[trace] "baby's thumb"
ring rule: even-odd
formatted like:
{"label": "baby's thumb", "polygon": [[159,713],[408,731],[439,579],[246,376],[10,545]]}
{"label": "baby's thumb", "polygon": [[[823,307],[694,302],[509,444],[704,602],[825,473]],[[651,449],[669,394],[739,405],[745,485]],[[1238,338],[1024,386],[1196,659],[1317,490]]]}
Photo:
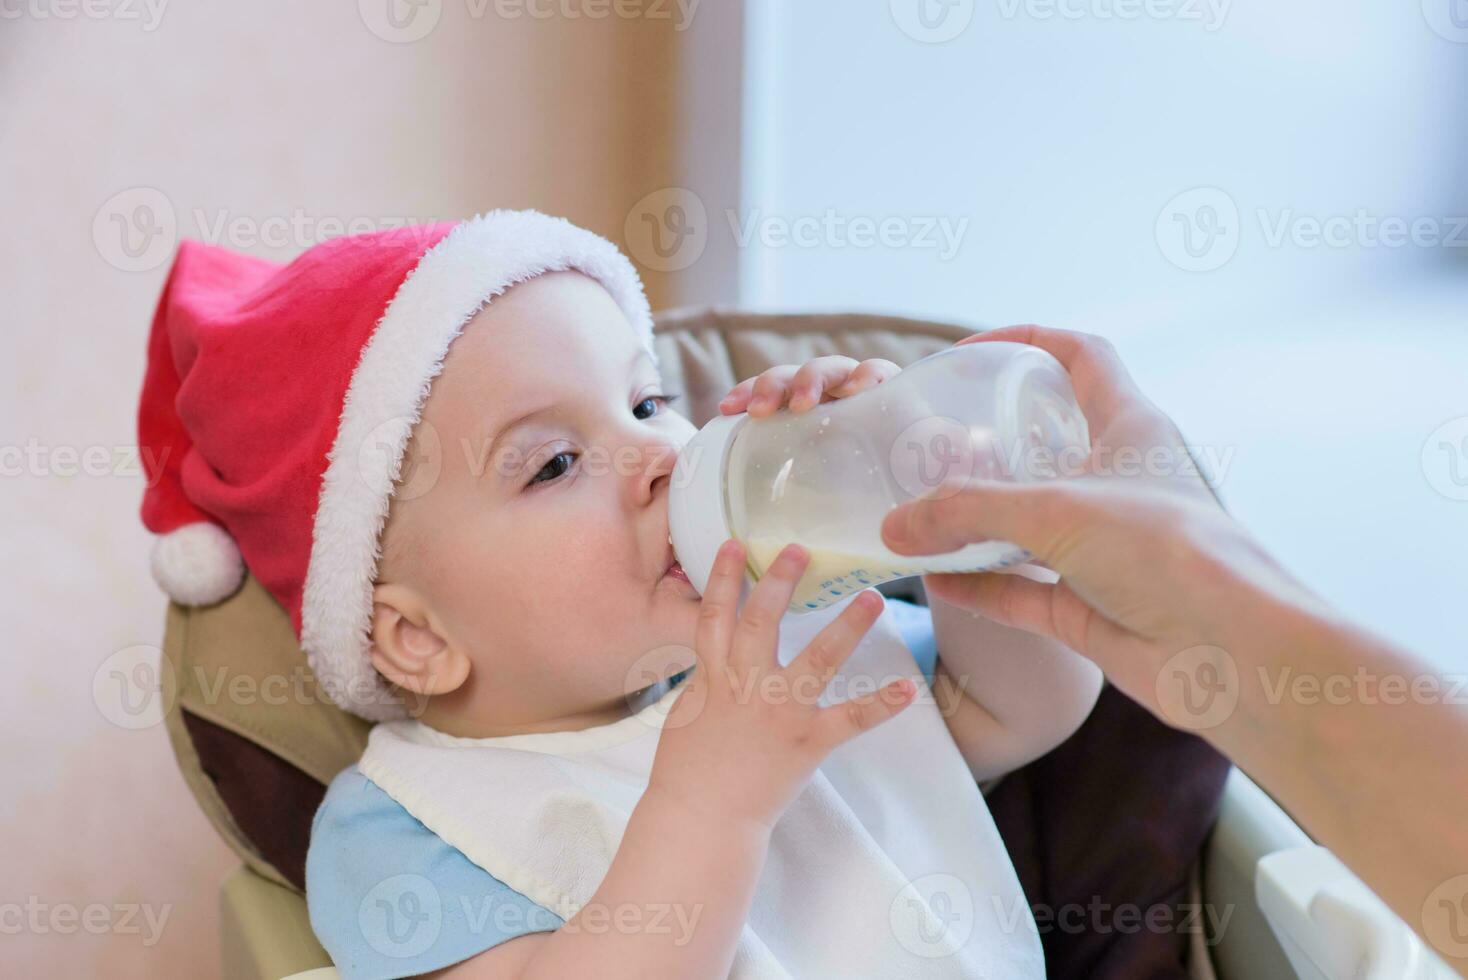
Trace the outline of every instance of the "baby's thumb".
{"label": "baby's thumb", "polygon": [[883,540],[895,553],[913,555],[951,552],[972,543],[1001,539],[1019,545],[1040,561],[1053,562],[1066,528],[1076,526],[1082,503],[1076,486],[1062,481],[1031,484],[1017,484],[983,480],[969,480],[957,485],[947,484],[927,496],[905,503],[887,514],[881,528]]}

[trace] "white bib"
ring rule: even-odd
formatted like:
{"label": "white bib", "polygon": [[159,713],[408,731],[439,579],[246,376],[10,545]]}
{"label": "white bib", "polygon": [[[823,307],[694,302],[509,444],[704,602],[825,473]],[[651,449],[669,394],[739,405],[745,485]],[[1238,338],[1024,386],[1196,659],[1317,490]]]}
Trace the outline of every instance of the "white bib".
{"label": "white bib", "polygon": [[[1045,970],[1037,929],[989,810],[888,610],[883,612],[822,699],[840,701],[906,675],[918,683],[918,698],[895,718],[855,738],[832,753],[776,824],[730,976],[739,980],[865,978],[1042,978]],[[359,769],[429,829],[491,875],[567,920],[589,902],[611,864],[632,811],[645,789],[666,712],[684,689],[680,684],[631,717],[582,731],[471,739],[448,736],[413,720],[384,723],[373,729]],[[780,663],[788,663],[846,603],[781,622]],[[718,846],[718,827],[709,827],[708,846]]]}

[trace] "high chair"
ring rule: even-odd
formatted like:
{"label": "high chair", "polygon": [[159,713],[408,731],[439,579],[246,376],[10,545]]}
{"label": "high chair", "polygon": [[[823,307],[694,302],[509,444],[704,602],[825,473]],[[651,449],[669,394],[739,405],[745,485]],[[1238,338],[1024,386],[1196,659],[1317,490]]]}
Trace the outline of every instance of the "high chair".
{"label": "high chair", "polygon": [[[1135,937],[1116,935],[1066,937],[1082,949],[1051,960],[1051,976],[1182,976],[1234,979],[1430,976],[1434,965],[1410,930],[1327,852],[1317,847],[1261,790],[1194,736],[1166,728],[1109,688],[1083,729],[1050,755],[1000,781],[988,798],[1028,893],[1037,875],[1054,882],[1061,864],[1084,875],[1131,881],[1156,873],[1154,903],[1214,909],[1196,922],[1202,928]],[[337,708],[315,687],[284,611],[248,576],[240,592],[211,608],[168,607],[164,645],[168,732],[186,781],[212,824],[242,861],[221,888],[221,963],[225,980],[271,980],[299,974],[325,980],[336,973],[311,930],[301,889],[311,818],[329,780],[358,759],[369,725]],[[737,382],[775,364],[798,363],[823,354],[887,358],[903,366],[975,332],[956,325],[865,315],[758,315],[699,308],[658,316],[655,338],[667,390],[684,393],[683,413],[700,426],[717,412],[717,402]],[[1059,842],[1040,836],[1035,815],[1045,808],[1047,825],[1077,828]],[[888,594],[924,602],[918,579],[881,587]],[[1176,969],[1137,973],[1160,958],[1176,960]]]}

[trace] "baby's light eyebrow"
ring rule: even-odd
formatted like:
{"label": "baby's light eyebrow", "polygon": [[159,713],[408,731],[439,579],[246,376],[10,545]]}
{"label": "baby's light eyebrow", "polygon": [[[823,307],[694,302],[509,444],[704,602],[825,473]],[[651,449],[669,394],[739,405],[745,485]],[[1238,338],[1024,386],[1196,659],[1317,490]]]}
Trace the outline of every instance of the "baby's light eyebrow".
{"label": "baby's light eyebrow", "polygon": [[[511,434],[525,425],[545,415],[552,414],[560,406],[557,404],[545,405],[522,414],[505,423],[493,436],[489,442],[485,452],[479,459],[484,468],[481,472],[498,471],[499,467],[495,465],[503,441]],[[634,354],[628,364],[628,372],[633,371],[644,361],[651,365],[656,363],[647,349],[640,347]]]}
{"label": "baby's light eyebrow", "polygon": [[489,442],[485,452],[480,458],[480,462],[483,466],[483,472],[501,472],[498,465],[500,445],[509,435],[525,425],[545,415],[552,414],[559,406],[555,404],[548,404],[522,414],[512,419],[502,426]]}

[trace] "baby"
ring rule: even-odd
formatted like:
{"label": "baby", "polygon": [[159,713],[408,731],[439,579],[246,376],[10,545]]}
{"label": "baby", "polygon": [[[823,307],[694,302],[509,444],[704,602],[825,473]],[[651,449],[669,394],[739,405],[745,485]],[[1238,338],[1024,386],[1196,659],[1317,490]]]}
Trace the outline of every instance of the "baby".
{"label": "baby", "polygon": [[[636,272],[606,241],[534,212],[495,212],[467,222],[328,242],[283,268],[193,245],[181,251],[156,319],[141,421],[145,444],[170,448],[145,501],[157,578],[181,601],[215,602],[238,584],[240,559],[290,611],[317,677],[336,701],[378,724],[361,763],[335,779],[315,819],[306,873],[312,925],[344,977],[1040,977],[1044,972],[1035,927],[977,787],[1060,744],[1088,715],[1101,675],[1073,652],[934,602],[931,612],[866,591],[816,614],[783,617],[809,555],[792,544],[745,596],[742,547],[726,542],[702,597],[682,574],[669,545],[668,495],[680,449],[695,431],[662,385]],[[737,386],[720,406],[724,413],[798,411],[878,385],[898,370],[890,361],[829,357],[772,369]],[[264,391],[230,380],[230,360],[256,370]]]}

